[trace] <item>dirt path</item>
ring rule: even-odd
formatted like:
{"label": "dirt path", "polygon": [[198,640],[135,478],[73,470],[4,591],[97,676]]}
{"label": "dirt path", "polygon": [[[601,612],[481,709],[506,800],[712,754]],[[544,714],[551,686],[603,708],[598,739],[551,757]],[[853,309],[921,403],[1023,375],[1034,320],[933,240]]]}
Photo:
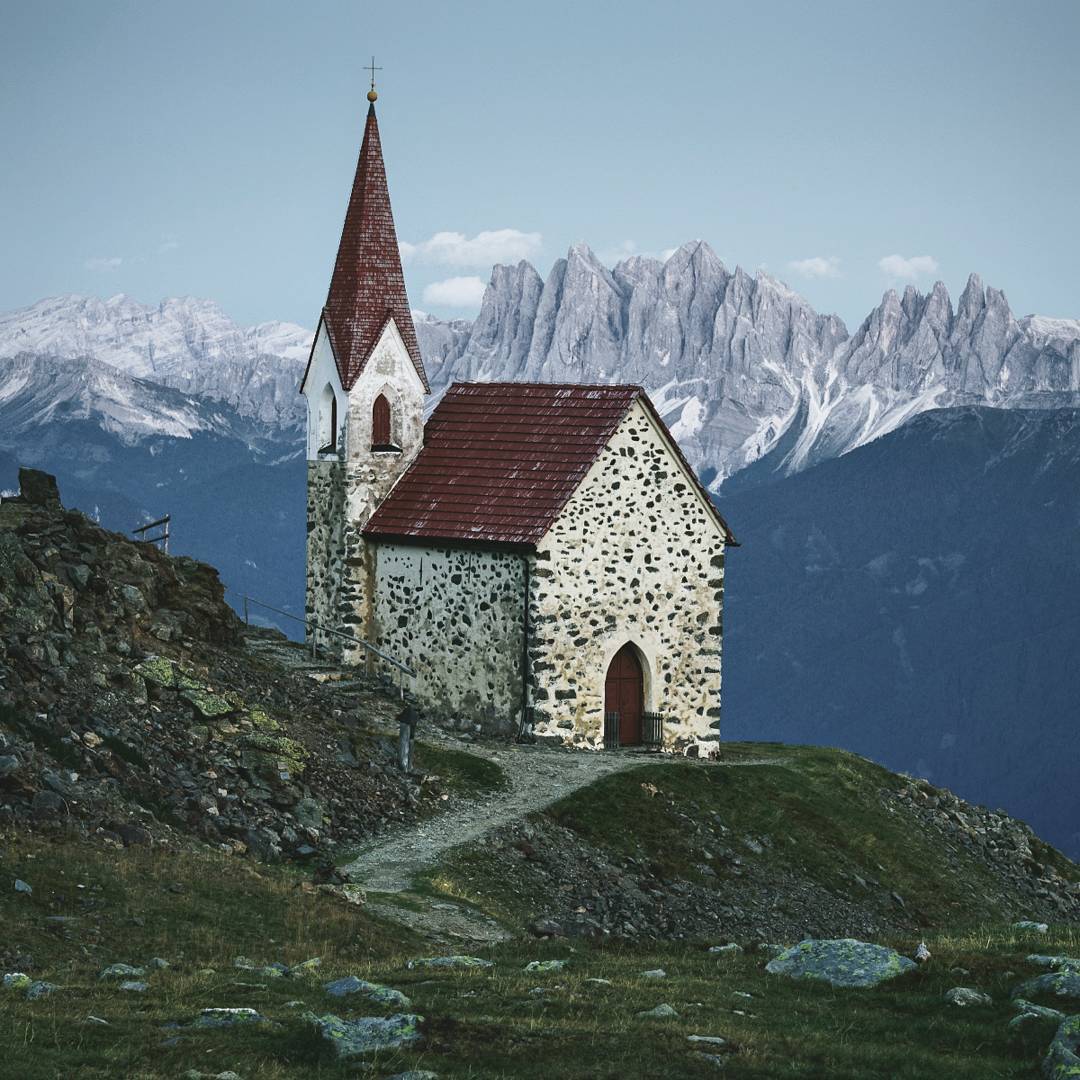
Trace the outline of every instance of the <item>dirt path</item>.
{"label": "dirt path", "polygon": [[673,759],[667,755],[628,753],[605,754],[522,745],[494,748],[446,739],[446,744],[498,763],[506,775],[510,789],[473,800],[464,800],[433,819],[417,825],[404,826],[381,838],[341,870],[353,881],[374,892],[397,893],[408,889],[416,873],[437,863],[448,850],[456,846],[476,842],[498,827],[518,820],[607,775],[643,764],[663,764]]}

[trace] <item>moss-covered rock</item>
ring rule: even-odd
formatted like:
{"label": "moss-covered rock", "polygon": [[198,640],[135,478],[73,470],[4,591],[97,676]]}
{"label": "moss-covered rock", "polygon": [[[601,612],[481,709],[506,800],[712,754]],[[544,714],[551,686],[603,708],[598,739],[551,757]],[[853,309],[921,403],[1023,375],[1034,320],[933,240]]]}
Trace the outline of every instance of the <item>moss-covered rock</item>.
{"label": "moss-covered rock", "polygon": [[1080,1003],[1080,971],[1071,968],[1064,969],[1044,974],[1026,981],[1015,988],[1010,997],[1030,999],[1041,996],[1060,998]]}
{"label": "moss-covered rock", "polygon": [[192,705],[200,717],[209,720],[228,715],[236,711],[235,706],[223,697],[212,693],[204,689],[189,689],[182,690],[181,696]]}
{"label": "moss-covered rock", "polygon": [[308,1013],[306,1017],[332,1048],[337,1060],[346,1060],[385,1050],[397,1049],[414,1045],[422,1039],[419,1027],[424,1018],[415,1014],[395,1014],[387,1018],[365,1017],[353,1020],[344,1020],[332,1014],[318,1016]]}
{"label": "moss-covered rock", "polygon": [[915,962],[889,948],[852,939],[808,939],[784,951],[766,965],[766,971],[798,979],[807,979],[827,982],[834,986],[849,987],[871,987],[916,968]]}
{"label": "moss-covered rock", "polygon": [[267,780],[279,781],[284,773],[288,777],[297,777],[303,774],[310,753],[303,745],[285,736],[258,731],[243,735],[239,742],[243,752],[241,759],[244,767]]}
{"label": "moss-covered rock", "polygon": [[1042,1066],[1043,1075],[1048,1080],[1080,1080],[1080,1015],[1074,1015],[1065,1019],[1056,1032]]}
{"label": "moss-covered rock", "polygon": [[476,957],[464,955],[448,955],[444,956],[417,958],[408,962],[407,967],[411,969],[439,968],[460,969],[484,969],[493,967],[492,961]]}
{"label": "moss-covered rock", "polygon": [[191,672],[169,658],[158,656],[149,656],[134,667],[134,671],[146,682],[162,688],[180,690],[200,690],[201,685]]}

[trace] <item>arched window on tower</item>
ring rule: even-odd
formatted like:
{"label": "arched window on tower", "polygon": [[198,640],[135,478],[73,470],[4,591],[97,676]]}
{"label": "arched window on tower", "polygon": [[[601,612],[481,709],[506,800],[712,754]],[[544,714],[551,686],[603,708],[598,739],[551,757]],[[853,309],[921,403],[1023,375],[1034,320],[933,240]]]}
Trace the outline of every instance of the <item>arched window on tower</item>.
{"label": "arched window on tower", "polygon": [[328,383],[323,391],[319,407],[318,454],[331,454],[337,452],[338,428],[337,399],[332,386]]}
{"label": "arched window on tower", "polygon": [[374,401],[372,409],[372,450],[398,450],[399,448],[394,444],[392,436],[392,423],[391,406],[385,395],[381,394]]}

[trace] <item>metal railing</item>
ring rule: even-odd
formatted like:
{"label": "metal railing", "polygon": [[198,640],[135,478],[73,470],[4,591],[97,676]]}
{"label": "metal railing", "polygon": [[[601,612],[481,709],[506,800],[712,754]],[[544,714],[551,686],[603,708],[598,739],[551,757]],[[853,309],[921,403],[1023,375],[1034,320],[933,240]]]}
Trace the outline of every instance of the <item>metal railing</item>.
{"label": "metal railing", "polygon": [[663,745],[663,729],[664,719],[662,714],[654,712],[644,712],[642,716],[643,722],[643,742],[644,746],[659,747]]}
{"label": "metal railing", "polygon": [[400,673],[399,690],[401,698],[405,697],[404,678],[416,679],[415,671],[366,640],[333,628],[325,626],[305,617],[300,617],[244,594],[238,594],[229,588],[225,591],[239,596],[243,603],[244,623],[250,626],[250,605],[252,604],[281,616],[303,624],[305,628],[305,634],[309,640],[313,659],[318,660],[318,634],[326,634],[343,640],[360,647],[365,651],[365,671],[371,675],[371,661],[373,657],[395,669]]}
{"label": "metal railing", "polygon": [[[161,543],[163,552],[168,553],[169,546],[171,515],[166,515],[159,519],[132,530],[133,535],[137,537],[137,542],[146,543]],[[147,532],[160,527],[161,533],[155,536],[144,536]]]}
{"label": "metal railing", "polygon": [[604,717],[603,744],[605,749],[618,749],[620,746],[620,720],[618,712],[607,712]]}

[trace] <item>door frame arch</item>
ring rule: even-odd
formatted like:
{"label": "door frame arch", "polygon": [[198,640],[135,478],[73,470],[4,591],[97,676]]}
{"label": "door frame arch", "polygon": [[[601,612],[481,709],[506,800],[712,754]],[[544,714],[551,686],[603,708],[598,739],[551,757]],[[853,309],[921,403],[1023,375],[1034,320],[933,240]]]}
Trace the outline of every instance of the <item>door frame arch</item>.
{"label": "door frame arch", "polygon": [[630,645],[636,656],[642,671],[642,704],[643,712],[657,712],[655,702],[656,643],[649,640],[649,636],[621,632],[616,636],[612,637],[605,647],[599,678],[599,694],[601,705],[601,721],[605,712],[607,675],[616,654],[626,645]]}

